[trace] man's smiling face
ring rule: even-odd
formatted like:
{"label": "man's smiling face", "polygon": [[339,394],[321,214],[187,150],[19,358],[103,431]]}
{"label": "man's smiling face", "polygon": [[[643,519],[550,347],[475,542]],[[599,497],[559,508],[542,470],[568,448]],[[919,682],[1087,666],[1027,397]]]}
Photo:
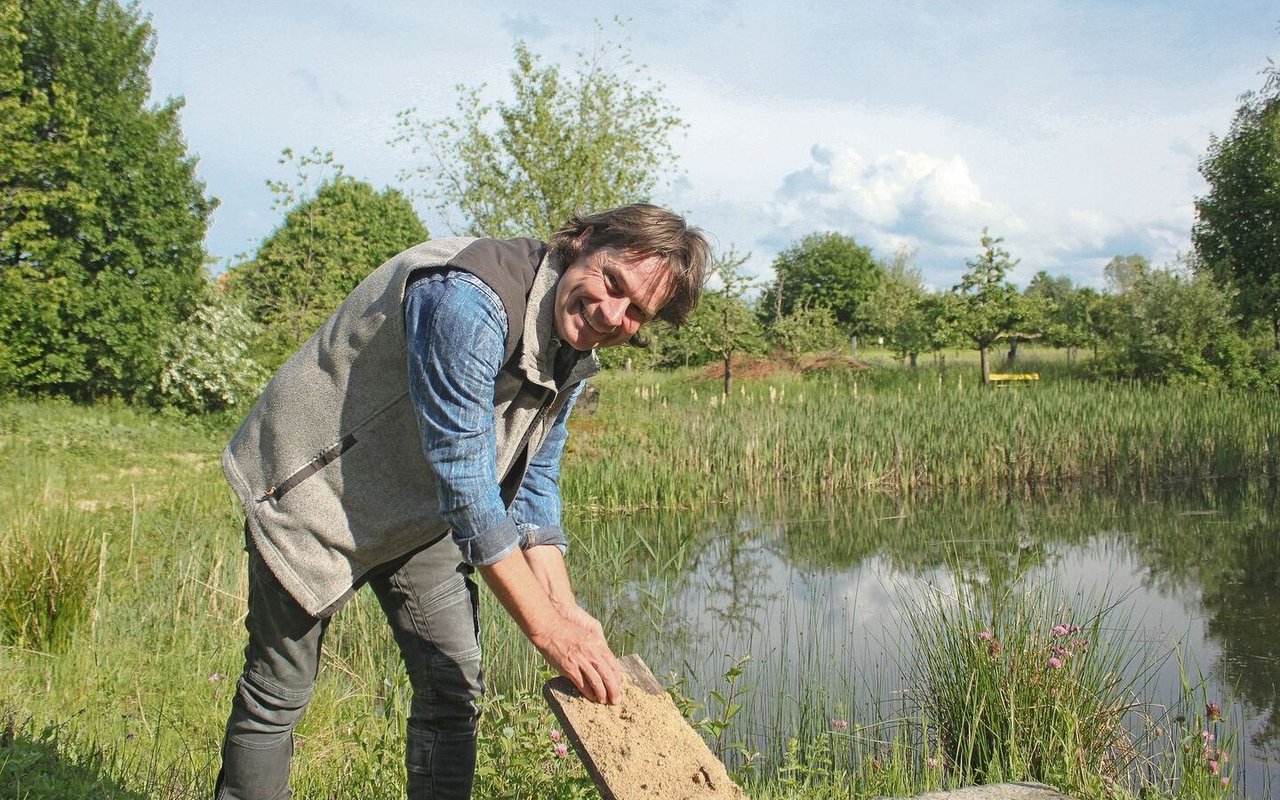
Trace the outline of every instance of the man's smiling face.
{"label": "man's smiling face", "polygon": [[656,255],[639,255],[612,247],[601,247],[578,258],[565,269],[557,285],[554,312],[555,329],[562,341],[580,351],[625,344],[642,325],[651,320],[673,296],[674,289],[670,271],[664,259]]}

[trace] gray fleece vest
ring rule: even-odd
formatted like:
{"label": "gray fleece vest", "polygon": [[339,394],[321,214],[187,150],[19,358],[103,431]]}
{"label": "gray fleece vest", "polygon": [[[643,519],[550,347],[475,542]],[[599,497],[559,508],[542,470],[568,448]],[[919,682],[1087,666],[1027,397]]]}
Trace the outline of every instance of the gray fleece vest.
{"label": "gray fleece vest", "polygon": [[317,617],[332,614],[376,567],[447,535],[449,529],[438,513],[434,478],[425,460],[409,388],[403,305],[409,277],[424,269],[455,268],[474,273],[500,296],[507,318],[506,364],[496,379],[494,405],[497,444],[497,482],[509,507],[529,459],[541,446],[574,386],[599,370],[595,356],[581,360],[558,390],[553,376],[555,288],[564,266],[538,241],[455,238],[428,241],[397,255],[371,273],[274,376],[225,449],[222,461],[225,475],[243,505],[249,534],[268,567],[303,608]]}

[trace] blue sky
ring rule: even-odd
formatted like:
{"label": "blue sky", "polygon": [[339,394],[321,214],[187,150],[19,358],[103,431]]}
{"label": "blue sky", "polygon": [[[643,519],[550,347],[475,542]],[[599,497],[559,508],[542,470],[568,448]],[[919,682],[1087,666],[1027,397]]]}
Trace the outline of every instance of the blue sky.
{"label": "blue sky", "polygon": [[[689,126],[674,141],[679,160],[654,200],[686,213],[722,247],[753,254],[748,268],[764,277],[775,254],[808,233],[833,230],[851,235],[883,257],[910,247],[928,285],[943,289],[955,282],[987,226],[1021,262],[1013,276],[1022,283],[1039,269],[1101,287],[1103,266],[1113,255],[1137,252],[1162,265],[1188,250],[1194,198],[1205,189],[1196,167],[1212,135],[1226,132],[1242,92],[1262,86],[1261,72],[1280,50],[1280,7],[1272,2],[1035,2],[697,1],[633,3],[489,2],[141,0],[158,36],[151,76],[156,97],[184,95],[183,130],[209,192],[222,202],[210,225],[208,248],[221,265],[253,250],[280,220],[264,181],[290,177],[277,161],[283,148],[331,150],[352,176],[409,189],[396,174],[420,161],[406,149],[391,146],[397,112],[412,106],[428,117],[454,113],[457,84],[487,84],[491,98],[504,97],[514,41],[522,38],[547,61],[572,63],[575,52],[598,41],[597,22],[623,16],[628,47]],[[453,232],[425,202],[419,208],[433,236]]]}

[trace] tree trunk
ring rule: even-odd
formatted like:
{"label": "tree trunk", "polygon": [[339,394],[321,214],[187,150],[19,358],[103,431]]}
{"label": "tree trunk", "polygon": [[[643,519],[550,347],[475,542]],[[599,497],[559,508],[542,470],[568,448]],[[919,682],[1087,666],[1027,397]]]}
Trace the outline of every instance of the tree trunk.
{"label": "tree trunk", "polygon": [[981,377],[982,385],[986,386],[990,384],[990,368],[989,349],[985,346],[981,346],[980,351]]}
{"label": "tree trunk", "polygon": [[917,365],[918,353],[913,351],[908,353],[909,363],[910,367],[915,368]]}
{"label": "tree trunk", "polygon": [[1018,339],[1015,338],[1010,340],[1010,346],[1006,358],[1007,362],[1011,364],[1016,360],[1018,344]]}
{"label": "tree trunk", "polygon": [[726,398],[730,395],[732,387],[732,361],[733,351],[727,351],[724,356],[724,378],[723,391]]}

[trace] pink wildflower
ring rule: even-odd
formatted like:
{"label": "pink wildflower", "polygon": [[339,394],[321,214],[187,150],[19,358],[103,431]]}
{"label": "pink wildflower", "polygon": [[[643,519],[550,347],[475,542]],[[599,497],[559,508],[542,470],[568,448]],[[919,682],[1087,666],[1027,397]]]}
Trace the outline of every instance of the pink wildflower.
{"label": "pink wildflower", "polygon": [[1218,761],[1214,760],[1208,761],[1208,766],[1209,770],[1212,775],[1218,775],[1220,770]]}
{"label": "pink wildflower", "polygon": [[932,769],[936,769],[939,764],[938,759],[933,757],[927,758],[927,764],[928,768]]}
{"label": "pink wildflower", "polygon": [[834,729],[841,731],[847,730],[849,725],[847,721],[843,719],[832,719],[831,724]]}
{"label": "pink wildflower", "polygon": [[1066,636],[1069,632],[1069,627],[1063,624],[1059,624],[1052,627],[1051,632],[1054,637]]}
{"label": "pink wildflower", "polygon": [[981,641],[989,641],[993,639],[993,633],[989,630],[983,630],[977,634],[977,638]]}
{"label": "pink wildflower", "polygon": [[215,671],[208,676],[208,681],[212,683],[216,683],[225,680],[225,676]]}
{"label": "pink wildflower", "polygon": [[1063,663],[1061,659],[1055,656],[1049,658],[1047,662],[1048,666],[1053,669],[1057,669],[1061,668]]}
{"label": "pink wildflower", "polygon": [[563,741],[556,744],[554,749],[556,757],[562,759],[567,757],[568,750],[567,746]]}
{"label": "pink wildflower", "polygon": [[561,738],[561,734],[558,730],[552,729],[549,733],[549,738],[554,742],[558,742]]}
{"label": "pink wildflower", "polygon": [[1221,777],[1221,785],[1225,790],[1229,786],[1230,782],[1230,778],[1225,776]]}

